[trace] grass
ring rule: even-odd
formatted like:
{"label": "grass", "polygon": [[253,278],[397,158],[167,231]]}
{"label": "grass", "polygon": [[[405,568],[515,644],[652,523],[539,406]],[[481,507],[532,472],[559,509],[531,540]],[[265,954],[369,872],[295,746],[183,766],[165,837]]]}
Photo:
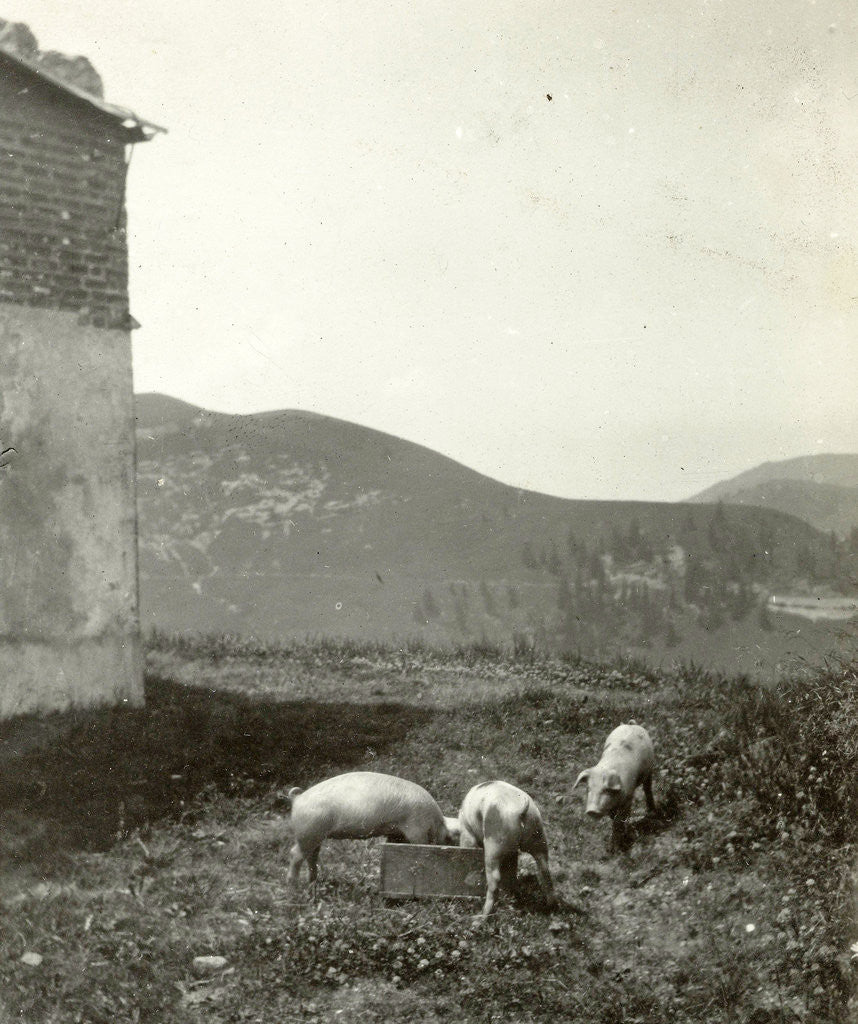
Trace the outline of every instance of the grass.
{"label": "grass", "polygon": [[[277,649],[219,637],[184,641],[158,636],[150,650],[146,708],[67,717],[52,746],[6,763],[0,787],[0,1022],[167,1021],[460,1021],[701,1022],[846,1022],[853,978],[855,823],[858,819],[858,675],[850,665],[764,687],[691,669],[662,676],[634,663],[595,665],[482,646],[453,652],[317,641]],[[470,929],[473,906],[456,901],[387,903],[378,895],[378,843],[330,842],[323,847],[318,888],[295,897],[284,888],[288,832],[283,789],[356,767],[403,774],[428,787],[449,814],[473,782],[501,776],[531,791],[544,812],[561,908],[545,915],[528,857],[518,899],[505,898],[484,930]],[[620,856],[605,855],[608,824],[585,821],[572,784],[612,726],[631,717],[648,726],[657,747],[659,818],[646,820],[636,804],[633,844]],[[227,966],[211,975],[195,974],[194,956],[225,956]],[[20,961],[26,951],[43,957],[38,967]]]}

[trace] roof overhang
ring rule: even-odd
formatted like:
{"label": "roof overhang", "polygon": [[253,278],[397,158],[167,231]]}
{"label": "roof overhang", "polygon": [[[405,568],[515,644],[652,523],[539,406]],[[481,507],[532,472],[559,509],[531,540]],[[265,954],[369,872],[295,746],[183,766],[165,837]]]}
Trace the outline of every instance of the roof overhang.
{"label": "roof overhang", "polygon": [[147,141],[157,134],[166,133],[166,129],[143,119],[130,110],[110,103],[65,82],[54,74],[0,48],[0,62],[6,61],[25,74],[38,80],[54,90],[58,90],[76,102],[84,104],[108,118],[123,130],[127,142]]}

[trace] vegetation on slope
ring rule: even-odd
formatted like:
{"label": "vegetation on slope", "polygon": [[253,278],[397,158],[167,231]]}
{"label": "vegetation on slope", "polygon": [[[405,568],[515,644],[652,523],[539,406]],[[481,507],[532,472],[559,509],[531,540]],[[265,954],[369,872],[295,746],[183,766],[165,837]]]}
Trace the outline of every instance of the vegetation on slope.
{"label": "vegetation on slope", "polygon": [[193,632],[216,630],[271,639],[302,638],[310,634],[390,641],[414,635],[435,646],[521,638],[557,653],[573,651],[595,659],[633,652],[654,664],[694,660],[715,668],[772,675],[791,657],[814,659],[838,646],[832,624],[771,620],[766,603],[770,593],[854,594],[858,570],[858,548],[782,513],[753,508],[633,502],[570,501],[518,489],[496,482],[419,445],[328,417],[295,412],[229,417],[150,395],[138,397],[138,477],[142,615],[145,626]]}
{"label": "vegetation on slope", "polygon": [[[49,1021],[432,1021],[453,1016],[462,1021],[703,1022],[846,1022],[853,974],[849,945],[856,940],[852,875],[858,814],[858,672],[849,664],[765,688],[691,669],[664,676],[633,664],[601,665],[479,646],[450,651],[325,642],[273,648],[222,638],[192,641],[159,638],[151,653],[146,708],[79,716],[51,749],[17,757],[0,781],[0,1012],[37,1024]],[[377,895],[377,843],[330,842],[323,848],[320,885],[296,898],[284,889],[288,833],[281,796],[282,788],[357,767],[394,772],[422,782],[450,812],[475,780],[502,776],[530,790],[544,811],[562,908],[546,916],[526,857],[520,899],[504,899],[495,918],[478,934],[469,929],[471,909],[454,901],[387,903]],[[606,826],[585,820],[572,785],[612,726],[631,717],[650,728],[659,754],[658,819],[635,818],[634,843],[622,856],[605,856]],[[223,967],[200,977],[192,959],[203,954],[224,956]],[[36,965],[21,961],[28,951],[44,958]]]}

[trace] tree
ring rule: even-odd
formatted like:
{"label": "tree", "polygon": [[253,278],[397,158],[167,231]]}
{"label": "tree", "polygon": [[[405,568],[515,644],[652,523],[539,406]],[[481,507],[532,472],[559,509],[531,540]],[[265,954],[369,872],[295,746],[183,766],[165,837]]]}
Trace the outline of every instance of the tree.
{"label": "tree", "polygon": [[497,612],[494,597],[488,585],[485,580],[482,580],[480,584],[480,593],[483,599],[485,609],[487,613],[492,616],[496,616]]}
{"label": "tree", "polygon": [[431,589],[427,586],[424,592],[422,600],[422,606],[425,617],[428,621],[432,621],[440,616],[441,611],[432,593]]}
{"label": "tree", "polygon": [[454,603],[453,612],[455,621],[457,626],[462,633],[468,634],[468,615],[466,591],[457,597]]}
{"label": "tree", "polygon": [[650,638],[656,635],[661,630],[663,619],[662,608],[657,599],[653,597],[648,586],[644,583],[640,592],[639,601],[641,628],[641,633],[644,638]]}
{"label": "tree", "polygon": [[720,552],[729,549],[731,540],[726,515],[723,504],[719,500],[715,512],[710,522],[707,530],[709,543],[713,551]]}
{"label": "tree", "polygon": [[558,609],[562,612],[566,611],[571,605],[573,601],[573,597],[568,580],[565,576],[561,576],[558,583],[557,600]]}
{"label": "tree", "polygon": [[675,647],[680,643],[682,638],[678,631],[672,618],[667,619],[665,634],[665,644],[667,648],[671,648]]}
{"label": "tree", "polygon": [[600,555],[594,552],[590,557],[588,563],[588,569],[591,579],[599,586],[603,586],[606,581],[606,575],[603,562]]}
{"label": "tree", "polygon": [[741,621],[746,617],[755,603],[755,596],[753,590],[744,580],[739,580],[738,587],[736,593],[734,594],[730,603],[730,613],[734,621]]}
{"label": "tree", "polygon": [[552,539],[546,560],[546,567],[551,574],[555,576],[559,576],[562,570],[562,563],[555,543]]}
{"label": "tree", "polygon": [[716,604],[710,606],[702,611],[699,617],[699,622],[702,627],[708,631],[717,631],[724,623],[724,617],[723,610],[720,605]]}
{"label": "tree", "polygon": [[441,610],[436,601],[431,590],[427,585],[420,600],[415,602],[412,613],[415,621],[421,625],[427,625],[432,621],[440,616]]}
{"label": "tree", "polygon": [[686,603],[700,603],[708,579],[705,567],[699,559],[689,554],[687,558],[684,582],[684,595]]}

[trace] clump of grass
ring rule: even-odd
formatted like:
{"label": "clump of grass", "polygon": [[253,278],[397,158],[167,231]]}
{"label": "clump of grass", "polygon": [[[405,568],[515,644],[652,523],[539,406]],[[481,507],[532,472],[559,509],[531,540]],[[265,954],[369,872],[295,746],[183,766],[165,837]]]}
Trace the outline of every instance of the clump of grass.
{"label": "clump of grass", "polygon": [[858,820],[858,677],[852,669],[826,673],[810,684],[805,681],[787,680],[769,688],[755,688],[746,684],[726,695],[725,726],[734,736],[734,749],[745,785],[754,795],[771,828],[813,834],[834,844],[853,841]]}
{"label": "clump of grass", "polygon": [[577,652],[551,653],[525,634],[513,634],[508,644],[490,641],[486,638],[448,646],[435,646],[419,637],[407,637],[396,644],[342,637],[311,636],[302,641],[272,642],[229,634],[172,634],[154,628],[146,638],[149,651],[178,655],[187,659],[215,663],[229,660],[277,662],[295,661],[302,664],[347,669],[356,659],[363,659],[407,671],[430,663],[434,665],[462,666],[467,668],[509,666],[545,668],[549,666],[562,673],[575,672],[601,676],[605,681],[621,679],[639,686],[659,680],[661,675],[644,661],[620,654],[610,661],[589,660]]}
{"label": "clump of grass", "polygon": [[[699,751],[677,769],[681,787],[718,797],[731,810],[691,830],[684,843],[684,857],[700,871],[725,863],[748,863],[765,856],[771,869],[787,881],[777,912],[777,931],[783,953],[781,968],[793,984],[803,983],[817,1010],[836,1020],[833,1007],[844,1005],[852,985],[854,968],[844,954],[856,933],[852,874],[858,836],[858,675],[851,664],[819,673],[813,678],[791,677],[765,688],[745,680],[714,680],[702,672],[696,673],[682,699],[693,704],[702,733]],[[683,795],[693,804],[693,791]]]}

